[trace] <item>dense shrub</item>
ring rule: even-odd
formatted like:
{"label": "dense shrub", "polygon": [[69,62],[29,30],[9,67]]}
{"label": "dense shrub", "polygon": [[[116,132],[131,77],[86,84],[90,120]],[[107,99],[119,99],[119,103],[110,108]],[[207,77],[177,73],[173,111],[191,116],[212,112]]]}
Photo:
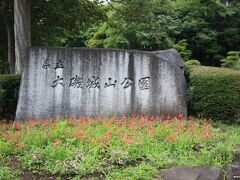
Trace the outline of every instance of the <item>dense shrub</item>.
{"label": "dense shrub", "polygon": [[188,43],[186,39],[183,39],[181,40],[176,44],[172,47],[175,48],[179,53],[185,62],[189,61],[190,58],[192,54],[192,51],[188,49]]}
{"label": "dense shrub", "polygon": [[185,65],[201,65],[201,63],[197,60],[187,60],[189,61],[185,62]]}
{"label": "dense shrub", "polygon": [[12,119],[14,118],[17,104],[19,87],[20,85],[20,75],[0,75],[0,120],[3,119]]}
{"label": "dense shrub", "polygon": [[226,58],[220,61],[223,62],[222,65],[223,67],[236,69],[240,70],[240,51],[231,51],[226,54],[228,54]]}
{"label": "dense shrub", "polygon": [[188,67],[189,75],[189,113],[195,115],[202,113],[203,116],[211,117],[213,119],[218,119],[225,120],[229,122],[233,122],[240,119],[240,72],[236,70],[221,68],[201,66],[193,66],[189,68]]}

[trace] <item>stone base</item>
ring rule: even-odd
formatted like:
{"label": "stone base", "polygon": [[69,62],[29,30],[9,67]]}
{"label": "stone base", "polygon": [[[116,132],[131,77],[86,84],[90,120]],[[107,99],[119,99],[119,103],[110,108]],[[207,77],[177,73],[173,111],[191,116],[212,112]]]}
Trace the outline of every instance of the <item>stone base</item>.
{"label": "stone base", "polygon": [[207,166],[202,166],[200,167],[173,167],[169,169],[163,170],[161,171],[161,175],[164,180],[223,180],[224,178],[224,173],[221,169],[213,167]]}

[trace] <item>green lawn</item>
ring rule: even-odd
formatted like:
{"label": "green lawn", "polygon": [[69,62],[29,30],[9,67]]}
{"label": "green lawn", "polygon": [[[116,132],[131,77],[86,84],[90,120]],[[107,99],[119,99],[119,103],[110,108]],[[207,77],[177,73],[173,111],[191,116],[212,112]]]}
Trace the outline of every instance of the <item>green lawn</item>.
{"label": "green lawn", "polygon": [[133,116],[131,117],[125,117],[121,119],[113,117],[99,117],[94,119],[85,117],[81,117],[78,119],[72,118],[68,120],[64,119],[58,119],[53,121],[43,120],[37,123],[30,121],[24,124],[11,124],[1,123],[0,128],[0,179],[14,179],[22,177],[27,174],[31,174],[38,177],[45,176],[52,176],[59,179],[64,178],[78,179],[83,178],[126,179],[152,179],[158,176],[160,169],[167,168],[176,165],[190,166],[207,165],[218,167],[225,167],[232,160],[234,153],[236,144],[240,144],[240,126],[234,125],[214,124],[202,119],[196,119],[184,120],[181,116],[173,118],[167,117],[161,117]]}

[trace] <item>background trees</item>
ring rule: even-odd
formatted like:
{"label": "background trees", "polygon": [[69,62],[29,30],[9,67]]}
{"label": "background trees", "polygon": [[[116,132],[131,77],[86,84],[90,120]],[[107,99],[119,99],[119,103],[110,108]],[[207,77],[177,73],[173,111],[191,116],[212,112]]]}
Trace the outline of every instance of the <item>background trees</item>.
{"label": "background trees", "polygon": [[81,39],[84,38],[84,32],[93,24],[104,18],[104,13],[102,8],[95,1],[81,0],[34,0],[32,7],[32,44],[40,46],[65,46],[72,45],[75,41],[79,41],[73,45],[78,46],[82,46],[83,44]]}
{"label": "background trees", "polygon": [[[111,4],[108,4],[106,8],[108,18],[104,23],[100,24],[96,32],[90,40],[85,44],[89,47],[124,48],[132,49],[149,50],[154,50],[165,49],[171,47],[174,43],[170,37],[179,34],[180,29],[178,29],[180,21],[172,14],[170,4],[167,0],[150,0],[152,1],[145,0],[137,1],[133,0],[127,1],[122,1],[111,1]],[[101,40],[103,41],[96,41]]]}
{"label": "background trees", "polygon": [[224,67],[236,69],[239,69],[240,71],[240,51],[230,51],[227,53],[227,57],[221,60],[222,63],[223,61],[222,66]]}
{"label": "background trees", "polygon": [[[15,2],[15,6],[25,2],[29,5],[24,7],[28,15],[26,17],[31,23],[27,30],[32,36],[26,41],[22,40],[26,45],[19,44],[19,39],[13,33],[13,15],[14,0],[2,0],[0,3],[0,15],[1,19],[0,24],[0,73],[15,72],[15,66],[18,73],[19,71],[19,64],[23,61],[18,59],[20,54],[16,53],[16,67],[14,50],[29,45],[31,39],[32,45],[39,46],[63,46],[78,47],[83,46],[90,47],[113,48],[121,48],[147,50],[154,50],[165,49],[174,47],[181,51],[180,53],[184,56],[185,60],[198,59],[203,65],[221,66],[221,60],[226,56],[228,51],[239,51],[240,47],[240,2],[237,0],[174,0],[113,0],[109,1],[85,0],[36,0],[32,1],[32,7],[30,8],[31,0],[20,0]],[[15,27],[20,28],[20,19],[17,19]],[[19,12],[15,10],[16,17]],[[31,25],[31,31],[29,30]]]}
{"label": "background trees", "polygon": [[[36,46],[79,46],[83,45],[83,34],[90,24],[94,24],[99,20],[104,18],[104,14],[102,9],[96,2],[85,0],[33,0],[35,1],[27,0],[4,0],[0,2],[0,19],[1,17],[0,25],[5,25],[0,27],[1,36],[0,37],[0,72],[4,73],[11,72],[21,73],[24,59],[24,55],[26,47],[31,45]],[[15,24],[15,37],[14,34],[14,22]],[[14,50],[14,44],[16,44],[15,49],[15,53]],[[12,50],[11,54],[8,50]],[[8,62],[6,61],[8,56]],[[15,15],[15,22],[14,20]]]}
{"label": "background trees", "polygon": [[176,37],[178,40],[183,39],[187,39],[188,44],[188,48],[193,52],[192,56],[196,59],[199,59],[202,63],[206,65],[219,66],[222,58],[228,51],[232,50],[236,50],[240,49],[240,40],[239,36],[240,30],[240,22],[239,18],[240,12],[236,8],[240,9],[240,2],[234,1],[222,1],[210,0],[206,1],[194,0],[188,0],[184,2],[179,0],[175,3],[174,8],[177,14],[177,17],[181,19],[182,23],[181,24],[182,30],[180,34]]}
{"label": "background trees", "polygon": [[[147,1],[142,0],[137,2],[132,0],[133,1],[111,1],[111,6],[109,6],[107,13],[108,18],[106,22],[100,25],[96,32],[87,43],[87,47],[108,47],[129,48],[147,50],[155,50],[175,47],[178,42],[184,39],[186,40],[185,45],[188,51],[190,50],[192,55],[186,59],[199,59],[204,65],[220,66],[220,60],[225,56],[228,51],[240,49],[240,22],[239,18],[240,12],[236,9],[240,9],[240,2],[236,1],[222,1],[210,0],[206,1],[194,0],[181,0],[171,1],[163,0],[153,1],[155,0]],[[184,52],[187,54],[190,52]]]}

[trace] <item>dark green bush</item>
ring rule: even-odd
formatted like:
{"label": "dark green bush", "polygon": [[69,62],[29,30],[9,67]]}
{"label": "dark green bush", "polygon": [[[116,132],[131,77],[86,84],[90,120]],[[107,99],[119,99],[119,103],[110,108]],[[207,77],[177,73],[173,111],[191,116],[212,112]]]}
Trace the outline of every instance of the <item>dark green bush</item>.
{"label": "dark green bush", "polygon": [[223,62],[222,65],[222,67],[231,68],[240,70],[240,51],[230,51],[226,54],[228,54],[226,58],[220,61]]}
{"label": "dark green bush", "polygon": [[193,66],[188,68],[188,72],[190,68],[189,79],[189,113],[193,115],[197,115],[200,113],[205,117],[209,117],[213,119],[220,119],[225,121],[232,122],[236,121],[240,119],[240,71],[230,69],[222,68],[211,67],[201,66]]}
{"label": "dark green bush", "polygon": [[17,104],[19,88],[20,84],[20,75],[0,75],[0,120],[3,119],[14,119]]}
{"label": "dark green bush", "polygon": [[185,65],[201,65],[201,63],[197,60],[187,60],[189,61],[185,62]]}

